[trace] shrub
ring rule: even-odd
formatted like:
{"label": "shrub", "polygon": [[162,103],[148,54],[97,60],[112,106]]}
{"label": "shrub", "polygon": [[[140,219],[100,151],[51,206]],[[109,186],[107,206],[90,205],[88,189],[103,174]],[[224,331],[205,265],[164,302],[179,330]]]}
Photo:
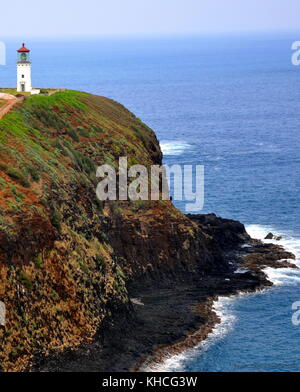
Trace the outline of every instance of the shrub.
{"label": "shrub", "polygon": [[35,167],[28,167],[27,170],[31,177],[33,181],[38,182],[40,181],[40,175],[38,171]]}
{"label": "shrub", "polygon": [[137,127],[133,125],[132,124],[131,128],[134,132],[137,137],[141,140],[145,147],[147,147],[147,141],[143,132]]}
{"label": "shrub", "polygon": [[19,275],[19,279],[22,284],[29,290],[32,290],[33,288],[33,284],[31,278],[27,275],[25,271],[21,271]]}
{"label": "shrub", "polygon": [[43,262],[41,255],[38,255],[35,260],[35,262],[36,266],[40,268],[42,266]]}
{"label": "shrub", "polygon": [[121,153],[121,148],[119,146],[115,145],[114,148],[113,148],[116,153],[119,154]]}
{"label": "shrub", "polygon": [[79,152],[74,150],[73,153],[74,156],[78,165],[82,170],[88,174],[95,172],[95,167],[93,161],[87,156],[86,156]]}
{"label": "shrub", "polygon": [[11,167],[8,167],[7,169],[7,173],[11,178],[16,180],[22,185],[25,187],[29,188],[31,186],[24,173],[19,170],[15,169]]}
{"label": "shrub", "polygon": [[78,126],[77,128],[77,132],[82,136],[88,138],[89,138],[89,134],[87,130],[85,130],[82,126]]}
{"label": "shrub", "polygon": [[79,168],[88,174],[95,172],[95,168],[94,164],[92,160],[89,156],[84,155],[79,151],[75,150],[70,143],[65,143],[65,149],[68,154],[73,161],[79,166]]}
{"label": "shrub", "polygon": [[96,257],[95,257],[98,264],[103,267],[106,266],[106,262],[105,260],[101,255],[97,254]]}
{"label": "shrub", "polygon": [[18,192],[16,186],[14,185],[11,186],[11,191],[14,195],[15,196],[15,200],[20,203],[21,202],[25,199],[26,196],[23,194]]}
{"label": "shrub", "polygon": [[102,232],[100,234],[101,239],[105,242],[108,242],[108,237],[106,233]]}
{"label": "shrub", "polygon": [[124,280],[125,278],[125,277],[124,273],[122,269],[118,264],[116,267],[116,272],[119,277]]}
{"label": "shrub", "polygon": [[80,141],[79,137],[76,132],[72,129],[68,129],[67,132],[67,133],[75,142],[79,142]]}
{"label": "shrub", "polygon": [[65,123],[58,114],[49,108],[44,108],[40,106],[34,105],[33,107],[33,105],[29,108],[23,108],[23,111],[27,109],[30,114],[31,114],[33,118],[36,117],[45,127],[49,128],[53,128],[57,130],[59,130],[65,128],[66,124]]}
{"label": "shrub", "polygon": [[97,209],[98,209],[100,210],[98,211],[102,213],[103,211],[104,205],[103,201],[102,201],[97,198],[95,200],[95,204],[97,205]]}
{"label": "shrub", "polygon": [[51,222],[54,227],[58,230],[60,231],[61,229],[61,222],[62,218],[60,213],[54,208],[52,208],[51,215]]}

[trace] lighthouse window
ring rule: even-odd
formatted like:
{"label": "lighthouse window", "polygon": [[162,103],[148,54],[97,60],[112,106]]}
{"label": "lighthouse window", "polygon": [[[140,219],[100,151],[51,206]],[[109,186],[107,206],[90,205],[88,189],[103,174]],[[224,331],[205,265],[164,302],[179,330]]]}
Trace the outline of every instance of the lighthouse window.
{"label": "lighthouse window", "polygon": [[24,75],[22,75],[22,78],[24,78]]}

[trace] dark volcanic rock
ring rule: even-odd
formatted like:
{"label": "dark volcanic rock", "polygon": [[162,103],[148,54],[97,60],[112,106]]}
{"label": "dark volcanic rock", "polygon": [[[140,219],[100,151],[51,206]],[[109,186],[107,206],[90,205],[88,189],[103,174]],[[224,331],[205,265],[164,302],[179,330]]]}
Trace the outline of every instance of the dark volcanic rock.
{"label": "dark volcanic rock", "polygon": [[273,239],[277,241],[278,241],[282,240],[282,236],[276,236],[272,233],[268,233],[268,235],[264,238],[269,240]]}
{"label": "dark volcanic rock", "polygon": [[273,233],[268,233],[268,234],[265,238],[265,239],[269,239],[269,240],[274,238],[274,237]]}
{"label": "dark volcanic rock", "polygon": [[228,219],[224,219],[219,217],[214,214],[198,215],[190,215],[189,213],[188,217],[193,221],[198,224],[202,231],[213,237],[218,244],[222,250],[227,250],[235,248],[237,245],[242,244],[250,240],[250,237],[246,231],[245,226],[241,223],[237,221]]}
{"label": "dark volcanic rock", "polygon": [[273,244],[264,244],[259,241],[255,242],[252,247],[244,249],[245,256],[244,259],[244,267],[253,270],[260,270],[265,267],[280,268],[298,268],[296,265],[288,261],[287,259],[294,260],[296,256],[290,252],[286,251],[283,247]]}
{"label": "dark volcanic rock", "polygon": [[[163,275],[146,275],[128,283],[129,296],[135,300],[130,304],[132,312],[113,304],[110,305],[112,317],[103,324],[92,344],[85,344],[78,350],[43,358],[35,364],[35,370],[58,371],[123,371],[134,370],[162,360],[166,349],[168,353],[177,353],[187,348],[192,347],[207,337],[216,323],[220,321],[213,309],[213,303],[220,296],[232,295],[241,291],[252,292],[272,285],[263,271],[263,267],[294,267],[294,265],[283,259],[291,259],[295,257],[278,245],[268,244],[250,238],[242,224],[236,221],[220,218],[213,214],[189,216],[211,240],[214,246],[219,247],[215,257],[219,257],[219,252],[223,253],[223,259],[228,265],[227,269],[222,268],[218,271],[214,268],[204,274],[196,270],[177,269],[172,272],[172,279],[164,279]],[[238,273],[228,264],[235,264],[249,270],[243,273]],[[251,244],[246,247],[240,247],[244,243]]]}

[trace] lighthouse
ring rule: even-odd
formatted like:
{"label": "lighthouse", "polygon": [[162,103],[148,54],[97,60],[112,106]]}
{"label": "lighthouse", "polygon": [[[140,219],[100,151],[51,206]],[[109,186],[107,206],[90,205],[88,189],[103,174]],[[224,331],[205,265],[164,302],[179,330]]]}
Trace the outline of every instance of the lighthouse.
{"label": "lighthouse", "polygon": [[32,93],[31,74],[31,73],[30,50],[26,48],[24,42],[22,46],[17,52],[18,53],[17,70],[17,91],[20,92],[27,92]]}

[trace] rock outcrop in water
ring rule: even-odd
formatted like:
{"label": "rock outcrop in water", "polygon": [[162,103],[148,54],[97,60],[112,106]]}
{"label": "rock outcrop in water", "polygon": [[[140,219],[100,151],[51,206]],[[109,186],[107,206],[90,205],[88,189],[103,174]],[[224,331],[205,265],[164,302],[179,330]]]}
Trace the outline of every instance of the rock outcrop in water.
{"label": "rock outcrop in water", "polygon": [[[34,362],[35,369],[54,370],[127,370],[138,363],[144,355],[152,352],[155,346],[169,344],[182,339],[187,331],[196,330],[205,337],[217,320],[211,309],[212,299],[215,295],[233,293],[241,289],[250,290],[269,284],[257,264],[263,265],[265,257],[274,251],[260,246],[256,261],[248,250],[247,268],[252,271],[234,275],[234,270],[241,261],[240,245],[251,241],[242,224],[211,215],[201,216],[185,216],[169,202],[99,202],[96,197],[96,166],[107,163],[114,166],[120,156],[128,156],[129,166],[139,163],[146,165],[161,164],[162,156],[155,133],[120,104],[105,98],[72,91],[63,91],[49,97],[33,96],[18,104],[0,120],[0,298],[6,308],[5,325],[0,328],[0,354],[1,366],[4,371],[29,370]],[[268,257],[268,266],[282,256],[283,249],[277,248],[276,256]]]}

